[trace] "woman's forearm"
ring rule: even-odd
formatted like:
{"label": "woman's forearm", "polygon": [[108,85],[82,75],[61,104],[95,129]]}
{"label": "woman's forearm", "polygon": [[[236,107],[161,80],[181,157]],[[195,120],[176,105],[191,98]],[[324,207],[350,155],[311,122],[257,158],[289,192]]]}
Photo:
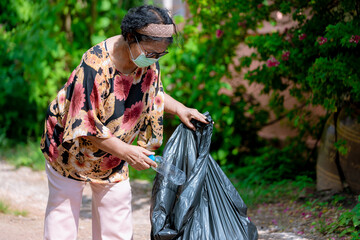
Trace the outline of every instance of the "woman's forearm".
{"label": "woman's forearm", "polygon": [[98,148],[115,156],[121,159],[125,159],[126,155],[129,150],[130,145],[126,143],[115,137],[107,138],[100,138],[92,136],[88,136],[84,138],[86,138],[91,141],[92,144]]}
{"label": "woman's forearm", "polygon": [[164,107],[165,112],[175,115],[179,115],[178,114],[180,110],[180,109],[184,109],[186,107],[183,104],[176,100],[166,93],[165,92]]}
{"label": "woman's forearm", "polygon": [[113,137],[105,139],[92,136],[87,136],[86,139],[90,140],[93,145],[102,150],[111,154],[116,157],[129,163],[133,167],[137,170],[143,170],[148,168],[152,166],[156,167],[158,165],[147,156],[151,155],[156,154],[141,147],[128,144],[117,138]]}
{"label": "woman's forearm", "polygon": [[164,109],[166,113],[167,112],[171,114],[177,115],[183,123],[191,129],[196,130],[192,123],[191,124],[191,119],[195,119],[204,123],[208,123],[207,120],[206,116],[205,116],[197,111],[199,110],[189,108],[184,105],[173,98],[169,95],[165,93],[164,105]]}

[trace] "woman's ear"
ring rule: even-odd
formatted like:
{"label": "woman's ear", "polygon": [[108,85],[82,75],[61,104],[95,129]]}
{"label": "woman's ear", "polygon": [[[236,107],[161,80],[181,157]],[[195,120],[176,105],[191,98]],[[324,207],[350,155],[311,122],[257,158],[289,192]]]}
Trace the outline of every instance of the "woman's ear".
{"label": "woman's ear", "polygon": [[136,42],[134,34],[130,33],[127,33],[126,36],[124,36],[125,41],[128,42],[129,45],[133,44],[132,43]]}

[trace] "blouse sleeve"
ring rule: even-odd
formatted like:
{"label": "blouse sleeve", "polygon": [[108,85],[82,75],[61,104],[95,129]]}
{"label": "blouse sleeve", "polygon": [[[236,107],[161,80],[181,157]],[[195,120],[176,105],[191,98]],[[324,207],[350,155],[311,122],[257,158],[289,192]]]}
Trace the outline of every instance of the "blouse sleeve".
{"label": "blouse sleeve", "polygon": [[96,70],[82,61],[80,65],[76,68],[66,85],[66,98],[65,113],[63,117],[64,133],[63,142],[70,142],[77,138],[84,136],[95,136],[101,138],[110,138],[112,135],[109,129],[101,122],[101,117],[103,110],[103,106],[101,98],[103,94],[100,90],[99,86],[102,82],[104,75],[102,71]]}

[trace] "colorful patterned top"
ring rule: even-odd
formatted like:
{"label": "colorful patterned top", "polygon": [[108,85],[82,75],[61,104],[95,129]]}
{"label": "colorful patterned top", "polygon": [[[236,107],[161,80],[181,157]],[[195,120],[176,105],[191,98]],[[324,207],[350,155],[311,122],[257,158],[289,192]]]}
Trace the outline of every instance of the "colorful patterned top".
{"label": "colorful patterned top", "polygon": [[123,74],[116,69],[110,58],[104,41],[88,50],[83,56],[80,64],[72,73],[67,82],[58,93],[56,98],[51,102],[47,111],[45,127],[41,142],[41,149],[47,161],[57,172],[66,177],[82,181],[88,181],[101,183],[118,182],[128,178],[128,166],[126,162],[97,148],[83,136],[95,136],[101,138],[109,138],[114,136],[131,145],[137,136],[137,145],[154,151],[162,145],[163,127],[164,93],[160,77],[160,71],[158,63],[145,68],[139,68],[129,75]]}

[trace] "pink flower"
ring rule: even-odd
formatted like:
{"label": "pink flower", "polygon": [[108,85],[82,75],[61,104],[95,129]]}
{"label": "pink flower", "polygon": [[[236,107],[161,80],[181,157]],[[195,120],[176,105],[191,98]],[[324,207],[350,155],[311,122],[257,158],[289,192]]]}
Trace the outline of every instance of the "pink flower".
{"label": "pink flower", "polygon": [[83,160],[83,158],[79,159],[73,159],[75,160],[74,162],[77,166],[78,168],[76,169],[83,169],[87,167],[86,161]]}
{"label": "pink flower", "polygon": [[289,60],[290,52],[288,51],[284,51],[282,55],[283,56],[281,56],[283,61],[288,61]]}
{"label": "pink flower", "polygon": [[238,22],[238,26],[241,27],[246,28],[247,21],[245,19],[244,21]]}
{"label": "pink flower", "polygon": [[100,98],[98,88],[98,83],[96,80],[94,83],[94,86],[91,93],[90,98],[91,103],[93,107],[94,108],[98,109],[99,108],[101,99]]}
{"label": "pink flower", "polygon": [[97,132],[96,126],[95,122],[94,117],[91,110],[89,111],[88,112],[86,116],[85,114],[84,120],[84,124],[86,128],[87,132],[91,133],[92,134],[96,134]]}
{"label": "pink flower", "polygon": [[62,105],[65,103],[66,99],[66,94],[63,94],[63,93],[59,95],[58,98],[58,102],[61,106]]}
{"label": "pink flower", "polygon": [[267,61],[267,63],[266,63],[268,67],[276,67],[281,63],[273,57],[270,57]]}
{"label": "pink flower", "polygon": [[360,36],[358,35],[352,35],[349,41],[351,43],[353,43],[358,44],[358,43],[360,40]]}
{"label": "pink flower", "polygon": [[318,215],[319,218],[322,216],[323,212],[320,212]]}
{"label": "pink flower", "polygon": [[286,210],[285,208],[283,212],[285,213],[290,210],[289,209],[287,206]]}
{"label": "pink flower", "polygon": [[257,5],[258,10],[259,9],[263,7],[265,5],[261,3]]}
{"label": "pink flower", "polygon": [[214,77],[216,74],[216,73],[213,69],[209,74],[210,77]]}
{"label": "pink flower", "polygon": [[275,218],[274,220],[273,218],[272,222],[275,226],[276,225],[278,224]]}
{"label": "pink flower", "polygon": [[222,37],[222,36],[224,33],[222,30],[218,29],[216,31],[216,37],[218,38]]}
{"label": "pink flower", "polygon": [[83,86],[79,83],[77,83],[74,89],[72,98],[70,108],[69,110],[72,117],[76,116],[83,106],[85,101],[85,95]]}
{"label": "pink flower", "polygon": [[142,68],[138,68],[138,70],[136,72],[135,78],[137,79],[141,76],[142,72]]}
{"label": "pink flower", "polygon": [[133,80],[132,76],[127,76],[121,75],[123,76],[116,75],[114,81],[114,91],[116,99],[121,100],[119,101],[125,100],[128,96],[130,89],[132,85]]}
{"label": "pink flower", "polygon": [[305,33],[303,33],[299,35],[299,40],[301,40],[301,41],[305,39],[307,36]]}
{"label": "pink flower", "polygon": [[58,151],[57,146],[54,140],[52,138],[50,141],[49,151],[48,154],[50,162],[56,161],[56,160],[58,156]]}
{"label": "pink flower", "polygon": [[74,70],[73,71],[68,79],[67,84],[66,82],[65,87],[67,87],[73,82],[76,71],[76,69]]}
{"label": "pink flower", "polygon": [[298,231],[297,234],[300,235],[304,234],[304,232],[302,231]]}
{"label": "pink flower", "polygon": [[53,136],[53,131],[57,122],[57,118],[53,116],[51,116],[47,119],[46,124],[47,134],[49,138],[52,138]]}
{"label": "pink flower", "polygon": [[251,219],[252,218],[248,217],[249,221],[251,221]]}
{"label": "pink flower", "polygon": [[294,35],[290,33],[286,33],[285,37],[284,38],[286,41],[291,42]]}
{"label": "pink flower", "polygon": [[121,128],[125,129],[126,130],[131,130],[134,125],[135,127],[135,125],[140,117],[143,110],[144,105],[143,105],[142,101],[139,101],[131,106],[131,108],[127,108],[123,116],[123,120]]}
{"label": "pink flower", "polygon": [[114,168],[120,164],[121,163],[121,159],[118,158],[111,155],[108,157],[103,158],[100,164],[100,169],[103,170],[108,170]]}
{"label": "pink flower", "polygon": [[321,45],[322,45],[327,42],[327,38],[321,37],[320,36],[317,40],[320,46]]}
{"label": "pink flower", "polygon": [[143,77],[143,82],[141,87],[141,91],[144,93],[147,92],[150,87],[153,83],[155,79],[156,75],[153,69],[148,69],[146,74],[144,78]]}
{"label": "pink flower", "polygon": [[59,141],[61,145],[63,142],[63,140],[64,132],[61,132],[59,136]]}
{"label": "pink flower", "polygon": [[158,96],[155,97],[155,104],[158,105],[162,105],[163,101],[162,97],[158,95]]}

